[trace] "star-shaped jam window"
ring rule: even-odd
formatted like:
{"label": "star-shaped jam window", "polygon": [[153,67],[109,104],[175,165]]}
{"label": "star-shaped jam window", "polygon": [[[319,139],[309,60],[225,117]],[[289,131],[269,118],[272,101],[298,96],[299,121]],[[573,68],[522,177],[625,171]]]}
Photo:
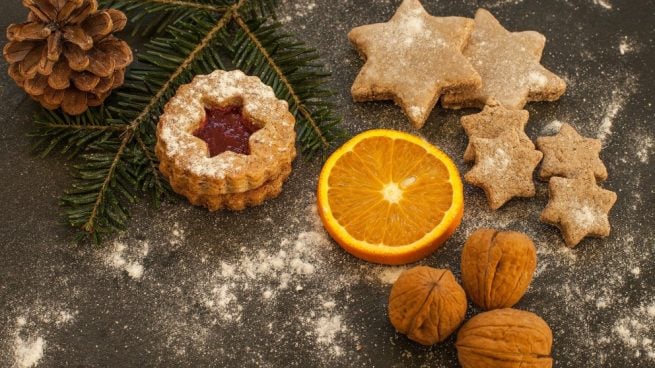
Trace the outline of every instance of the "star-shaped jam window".
{"label": "star-shaped jam window", "polygon": [[472,169],[465,174],[465,181],[471,184],[482,188],[486,195],[491,209],[498,209],[513,197],[533,197],[536,191],[533,180],[533,172],[541,160],[542,153],[534,149],[534,145],[522,139],[519,132],[515,130],[508,130],[494,139],[478,138],[471,140],[475,150],[475,159],[476,163]]}
{"label": "star-shaped jam window", "polygon": [[473,27],[473,20],[461,17],[435,17],[428,14],[418,0],[404,0],[389,22],[366,25],[354,28],[348,35],[349,39],[365,59],[365,63],[352,85],[351,91],[354,101],[392,100],[401,107],[416,128],[422,127],[442,93],[446,91],[457,92],[476,89],[480,84],[480,77],[467,60],[461,53],[467,42]]}
{"label": "star-shaped jam window", "polygon": [[584,238],[588,236],[605,237],[610,234],[610,227],[608,216],[610,210],[617,200],[617,196],[614,192],[600,188],[596,183],[593,173],[588,172],[573,179],[557,177],[552,177],[549,182],[549,201],[546,207],[542,212],[540,218],[542,222],[557,226],[561,229],[567,247],[574,247]]}
{"label": "star-shaped jam window", "polygon": [[547,180],[553,176],[557,176],[573,178],[589,170],[593,173],[596,179],[600,181],[607,179],[608,173],[606,168],[599,156],[602,148],[602,143],[599,139],[586,138],[582,136],[569,124],[563,124],[558,134],[553,136],[539,137],[536,141],[537,148],[544,153],[544,157],[539,176],[543,180]]}
{"label": "star-shaped jam window", "polygon": [[551,101],[556,100],[565,92],[566,84],[563,80],[542,66],[540,61],[545,43],[545,37],[539,33],[534,31],[514,32],[507,31],[488,10],[480,9],[475,14],[475,25],[469,42],[464,51],[465,55],[482,78],[482,86],[477,90],[461,93],[450,93],[442,97],[442,106],[449,108],[472,107],[481,107],[489,103],[493,99],[509,109],[521,109],[529,101]]}
{"label": "star-shaped jam window", "polygon": [[475,151],[471,142],[474,138],[495,138],[506,131],[511,130],[516,130],[523,141],[532,144],[530,138],[525,134],[524,130],[529,118],[529,113],[525,110],[509,110],[500,105],[491,106],[487,105],[480,113],[463,116],[460,121],[469,139],[469,143],[465,151],[464,156],[464,161],[473,161],[475,158]]}

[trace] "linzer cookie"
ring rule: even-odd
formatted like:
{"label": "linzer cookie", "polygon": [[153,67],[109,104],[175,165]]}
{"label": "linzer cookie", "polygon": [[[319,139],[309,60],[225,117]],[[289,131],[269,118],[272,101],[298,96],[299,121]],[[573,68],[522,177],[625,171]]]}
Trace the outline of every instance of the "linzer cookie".
{"label": "linzer cookie", "polygon": [[591,171],[586,171],[585,174],[572,179],[557,177],[551,177],[549,183],[549,202],[541,214],[540,218],[542,222],[558,226],[562,232],[566,245],[570,247],[574,247],[586,236],[605,237],[609,235],[610,229],[608,214],[617,199],[616,193],[600,188],[596,183],[595,177]]}
{"label": "linzer cookie", "polygon": [[160,161],[160,169],[176,192],[186,197],[192,204],[204,206],[211,210],[226,208],[237,210],[260,204],[265,200],[277,196],[291,171],[291,164],[296,155],[295,144],[294,118],[285,101],[277,99],[272,89],[256,77],[247,76],[238,70],[227,72],[218,70],[209,75],[199,75],[189,84],[181,86],[174,97],[168,102],[158,124],[156,153]]}
{"label": "linzer cookie", "polygon": [[508,32],[487,10],[479,9],[475,16],[475,25],[469,42],[464,51],[465,55],[482,78],[482,86],[475,90],[463,92],[452,92],[445,95],[442,99],[442,105],[447,108],[480,107],[490,103],[493,98],[508,109],[521,109],[529,101],[551,101],[556,100],[564,93],[566,86],[564,81],[541,65],[540,61],[545,43],[545,36],[533,31],[517,32]]}
{"label": "linzer cookie", "polygon": [[531,144],[531,140],[524,132],[525,127],[529,118],[529,113],[525,110],[509,110],[499,105],[493,106],[485,106],[481,113],[463,116],[460,121],[469,139],[469,143],[465,151],[464,156],[464,161],[473,161],[475,158],[475,151],[471,140],[478,138],[495,138],[506,131],[511,130],[517,131],[521,140]]}
{"label": "linzer cookie", "polygon": [[533,171],[541,160],[543,154],[536,150],[531,141],[522,139],[519,132],[515,130],[508,130],[494,139],[480,138],[474,138],[472,142],[475,152],[475,165],[465,176],[465,181],[473,185],[480,187],[484,190],[491,208],[498,209],[513,197],[531,197],[535,195],[535,188],[533,180]]}
{"label": "linzer cookie", "polygon": [[401,107],[416,129],[422,127],[443,92],[463,93],[474,90],[481,85],[480,77],[461,52],[465,46],[473,27],[473,20],[460,17],[435,17],[428,14],[418,0],[404,0],[389,22],[366,25],[354,28],[347,36],[366,61],[352,86],[351,90],[354,101],[392,100]]}
{"label": "linzer cookie", "polygon": [[558,134],[554,136],[539,137],[536,141],[537,148],[544,153],[544,157],[539,175],[542,180],[547,180],[553,176],[559,176],[569,178],[573,178],[590,170],[594,173],[595,179],[601,181],[607,179],[608,174],[606,168],[599,156],[602,146],[601,140],[582,137],[573,127],[568,124],[563,124]]}

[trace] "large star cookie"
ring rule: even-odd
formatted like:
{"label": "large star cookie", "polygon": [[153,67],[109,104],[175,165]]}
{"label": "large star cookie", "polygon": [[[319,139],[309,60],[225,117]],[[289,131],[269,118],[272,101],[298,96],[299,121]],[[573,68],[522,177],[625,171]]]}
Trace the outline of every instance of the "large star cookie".
{"label": "large star cookie", "polygon": [[461,52],[465,46],[473,27],[473,20],[460,17],[435,17],[428,14],[418,0],[404,0],[389,22],[366,25],[354,28],[347,36],[366,61],[353,84],[351,91],[355,101],[392,100],[402,108],[416,128],[421,128],[443,92],[448,91],[456,92],[476,89],[480,84],[480,77]]}
{"label": "large star cookie", "polygon": [[593,174],[589,170],[585,174],[573,179],[557,177],[552,177],[549,182],[549,202],[541,214],[540,218],[543,222],[557,226],[561,229],[567,246],[574,247],[586,236],[607,237],[610,232],[610,226],[608,218],[608,214],[617,199],[616,193],[601,188],[597,185]]}
{"label": "large star cookie", "polygon": [[535,188],[533,180],[533,172],[541,160],[543,154],[536,150],[533,144],[522,139],[519,132],[515,130],[508,130],[494,139],[474,138],[472,142],[475,152],[476,163],[472,169],[465,174],[465,179],[468,183],[480,187],[485,191],[490,207],[494,210],[499,208],[513,197],[531,197],[535,195]]}
{"label": "large star cookie", "polygon": [[540,63],[542,52],[545,45],[545,37],[539,33],[533,31],[517,32],[510,32],[503,28],[490,12],[480,8],[475,14],[475,26],[468,45],[464,51],[464,55],[469,59],[482,78],[482,86],[477,90],[461,93],[450,93],[442,97],[442,106],[449,108],[472,107],[482,107],[493,99],[509,109],[521,109],[529,101],[550,101],[557,100],[565,91],[566,85],[563,80],[543,67]]}
{"label": "large star cookie", "polygon": [[558,134],[554,136],[541,137],[537,138],[536,143],[538,149],[544,153],[544,157],[539,176],[543,180],[547,180],[552,176],[557,176],[573,178],[588,170],[592,171],[596,179],[601,181],[606,179],[608,175],[607,170],[599,155],[602,148],[601,140],[582,137],[573,127],[568,124],[563,124]]}
{"label": "large star cookie", "polygon": [[460,121],[469,139],[469,143],[465,151],[464,156],[464,161],[473,161],[475,158],[475,151],[471,142],[474,138],[495,138],[507,130],[517,130],[521,139],[528,143],[532,144],[531,140],[524,132],[525,127],[529,118],[529,113],[525,110],[509,110],[499,105],[494,106],[485,106],[481,113],[463,116]]}

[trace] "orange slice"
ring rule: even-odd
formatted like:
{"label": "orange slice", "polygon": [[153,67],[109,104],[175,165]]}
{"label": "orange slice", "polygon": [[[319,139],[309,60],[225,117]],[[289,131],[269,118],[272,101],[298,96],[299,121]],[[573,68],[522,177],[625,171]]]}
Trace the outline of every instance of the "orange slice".
{"label": "orange slice", "polygon": [[461,178],[453,161],[444,153],[436,147],[418,137],[392,130],[370,130],[354,137],[331,155],[324,165],[319,179],[317,198],[320,217],[328,233],[348,252],[367,261],[385,264],[405,264],[421,259],[434,251],[453,233],[460,223],[463,215],[463,192]]}

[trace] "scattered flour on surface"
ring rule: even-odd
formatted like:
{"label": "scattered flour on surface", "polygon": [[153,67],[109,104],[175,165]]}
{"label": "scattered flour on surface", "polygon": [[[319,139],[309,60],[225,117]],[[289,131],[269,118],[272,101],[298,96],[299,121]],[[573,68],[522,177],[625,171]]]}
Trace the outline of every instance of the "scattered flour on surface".
{"label": "scattered flour on surface", "polygon": [[70,311],[66,309],[62,309],[60,305],[45,305],[37,300],[30,307],[24,308],[19,308],[18,315],[14,319],[13,327],[9,327],[7,330],[11,343],[13,363],[13,367],[22,368],[37,367],[47,351],[48,345],[47,340],[54,330],[62,327],[73,322],[77,313],[76,311]]}
{"label": "scattered flour on surface", "polygon": [[620,42],[618,47],[620,55],[624,55],[632,52],[635,50],[635,46],[633,42],[628,39],[627,37],[623,37]]}
{"label": "scattered flour on surface", "polygon": [[613,327],[613,332],[634,355],[636,357],[641,357],[655,362],[655,346],[653,342],[655,339],[655,303],[647,306],[643,305],[628,312],[627,315],[623,316],[616,321]]}
{"label": "scattered flour on surface", "polygon": [[408,266],[403,266],[389,267],[381,266],[374,269],[374,274],[378,280],[384,284],[393,284],[398,278],[401,274],[409,268]]}
{"label": "scattered flour on surface", "polygon": [[109,252],[103,256],[105,265],[117,270],[125,271],[131,278],[136,280],[141,279],[144,273],[144,268],[142,262],[149,252],[149,244],[145,241],[140,241],[135,244],[128,246],[122,240],[117,240],[109,246]]}
{"label": "scattered flour on surface", "polygon": [[562,121],[557,120],[553,120],[553,121],[547,124],[542,128],[541,133],[541,134],[546,135],[554,135],[558,133],[563,123]]}
{"label": "scattered flour on surface", "polygon": [[313,13],[316,6],[316,3],[313,1],[301,1],[303,2],[288,0],[284,0],[280,7],[286,11],[280,12],[287,15],[283,15],[280,20],[283,23],[288,23],[297,18],[302,18],[307,16]]}
{"label": "scattered flour on surface", "polygon": [[610,10],[613,8],[613,7],[609,0],[593,0],[593,3],[600,6],[605,9]]}
{"label": "scattered flour on surface", "polygon": [[640,162],[645,164],[649,163],[650,157],[652,153],[655,143],[653,137],[649,136],[644,136],[639,139],[638,145],[636,145],[637,149],[636,155]]}
{"label": "scattered flour on surface", "polygon": [[44,339],[40,337],[30,337],[24,340],[20,337],[16,337],[14,354],[17,367],[24,368],[32,367],[36,366],[43,356],[46,343]]}
{"label": "scattered flour on surface", "polygon": [[612,128],[614,120],[618,114],[624,107],[626,103],[635,90],[636,81],[632,78],[628,78],[625,82],[622,88],[613,90],[611,98],[604,111],[597,133],[597,138],[599,139],[604,143],[612,133]]}

